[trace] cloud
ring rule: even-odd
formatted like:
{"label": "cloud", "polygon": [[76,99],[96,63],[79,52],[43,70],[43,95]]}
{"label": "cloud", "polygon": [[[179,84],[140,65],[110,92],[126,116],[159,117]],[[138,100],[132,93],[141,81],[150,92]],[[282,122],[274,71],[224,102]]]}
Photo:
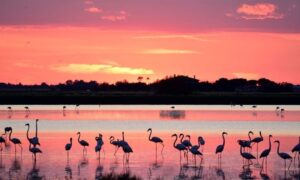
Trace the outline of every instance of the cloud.
{"label": "cloud", "polygon": [[200,52],[190,50],[174,49],[148,49],[150,50],[146,50],[141,53],[143,54],[197,54]]}
{"label": "cloud", "polygon": [[99,8],[95,7],[88,7],[90,8],[86,8],[85,11],[91,13],[101,13],[103,10]]}
{"label": "cloud", "polygon": [[198,35],[186,34],[172,34],[174,35],[170,34],[172,35],[152,35],[138,36],[133,38],[136,39],[180,39],[193,40],[197,41],[210,42],[215,40],[210,40],[202,37]]}
{"label": "cloud", "polygon": [[257,74],[253,73],[239,72],[236,72],[232,73],[235,77],[240,78],[244,78],[249,80],[254,79],[258,79],[260,76]]}
{"label": "cloud", "polygon": [[[277,12],[276,12],[278,8],[277,7],[276,5],[269,3],[258,3],[253,5],[247,4],[243,4],[235,11],[241,16],[239,17],[248,20],[255,20],[274,19],[282,19],[284,16],[285,15]],[[230,17],[232,17],[227,15],[231,15],[230,13],[226,13],[226,16]]]}
{"label": "cloud", "polygon": [[118,21],[122,21],[126,20],[129,15],[126,11],[121,11],[116,14],[110,15],[105,15],[101,17],[101,19],[109,21],[114,21],[112,22]]}
{"label": "cloud", "polygon": [[68,64],[66,65],[60,65],[53,67],[52,66],[52,70],[58,71],[60,72],[73,73],[87,74],[100,73],[114,74],[141,75],[147,75],[154,74],[154,71],[149,69],[139,68],[134,68],[121,66],[117,66],[110,64]]}

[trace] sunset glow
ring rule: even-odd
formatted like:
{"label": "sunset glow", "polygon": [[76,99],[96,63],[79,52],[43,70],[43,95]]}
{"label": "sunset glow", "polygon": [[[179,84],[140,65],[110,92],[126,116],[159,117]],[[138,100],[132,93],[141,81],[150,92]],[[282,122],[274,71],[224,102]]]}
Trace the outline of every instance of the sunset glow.
{"label": "sunset glow", "polygon": [[[0,52],[0,81],[4,82],[28,84],[46,82],[51,84],[65,81],[69,79],[95,80],[101,82],[113,82],[125,80],[136,81],[138,76],[149,77],[150,82],[163,78],[168,75],[179,74],[195,76],[201,80],[216,81],[219,77],[256,79],[264,77],[280,82],[286,81],[299,84],[300,54],[300,23],[294,19],[299,19],[298,1],[293,1],[273,3],[251,3],[235,2],[227,5],[221,12],[217,12],[214,16],[209,17],[210,11],[201,11],[208,7],[213,8],[213,3],[207,3],[200,4],[194,0],[187,4],[177,3],[170,6],[169,12],[178,12],[178,24],[176,24],[170,15],[164,16],[165,8],[158,9],[152,18],[145,13],[150,13],[147,5],[137,1],[130,2],[93,1],[82,1],[81,4],[66,0],[66,4],[73,8],[74,13],[68,10],[61,12],[57,0],[47,7],[37,3],[30,7],[28,3],[12,3],[16,1],[4,1],[4,6],[0,6]],[[180,4],[184,10],[192,7],[200,13],[193,15],[179,11]],[[48,11],[50,10],[66,14],[60,14],[59,18],[42,13],[42,10]],[[23,16],[30,10],[35,10],[34,14],[41,17],[42,21],[35,16]],[[18,14],[13,14],[8,11],[14,8],[20,9]],[[211,20],[207,23],[200,17],[205,16]],[[152,6],[156,5],[159,1],[153,1]],[[224,22],[217,22],[220,17]],[[27,8],[21,10],[22,5]],[[3,14],[3,8],[7,9]]]}

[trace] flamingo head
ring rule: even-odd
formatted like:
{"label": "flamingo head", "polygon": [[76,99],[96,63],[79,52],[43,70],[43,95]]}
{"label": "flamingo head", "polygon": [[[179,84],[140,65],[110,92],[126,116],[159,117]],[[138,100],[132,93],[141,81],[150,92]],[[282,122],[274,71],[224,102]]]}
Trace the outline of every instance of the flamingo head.
{"label": "flamingo head", "polygon": [[170,137],[177,137],[177,134],[174,134]]}
{"label": "flamingo head", "polygon": [[251,131],[249,131],[248,134],[253,134],[251,135],[255,134]]}
{"label": "flamingo head", "polygon": [[184,134],[180,133],[179,137],[184,136]]}
{"label": "flamingo head", "polygon": [[104,136],[100,133],[99,136],[101,138]]}
{"label": "flamingo head", "polygon": [[26,123],[25,126],[29,126],[29,123]]}
{"label": "flamingo head", "polygon": [[275,140],[274,143],[281,143],[277,140]]}
{"label": "flamingo head", "polygon": [[5,127],[5,135],[6,133],[7,132],[12,131],[12,128],[10,127]]}
{"label": "flamingo head", "polygon": [[228,133],[227,132],[223,132],[222,135],[228,135]]}
{"label": "flamingo head", "polygon": [[36,122],[40,121],[38,120],[40,119],[36,119]]}
{"label": "flamingo head", "polygon": [[190,135],[186,135],[187,139],[188,138],[192,137]]}
{"label": "flamingo head", "polygon": [[147,131],[148,132],[153,130],[151,129],[150,127]]}
{"label": "flamingo head", "polygon": [[114,138],[115,137],[111,136],[110,135],[109,140],[114,139]]}
{"label": "flamingo head", "polygon": [[77,132],[77,135],[80,135],[80,132]]}
{"label": "flamingo head", "polygon": [[270,135],[269,135],[270,138],[274,136]]}
{"label": "flamingo head", "polygon": [[198,137],[198,141],[203,140],[203,138],[204,137],[200,136]]}

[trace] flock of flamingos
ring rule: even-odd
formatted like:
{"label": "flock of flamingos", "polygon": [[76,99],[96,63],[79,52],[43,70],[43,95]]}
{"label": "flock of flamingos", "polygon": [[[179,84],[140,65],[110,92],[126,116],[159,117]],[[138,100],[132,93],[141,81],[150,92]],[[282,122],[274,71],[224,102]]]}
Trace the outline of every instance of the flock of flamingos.
{"label": "flock of flamingos", "polygon": [[[198,139],[198,144],[194,145],[191,144],[190,137],[189,135],[184,136],[183,134],[178,135],[174,134],[171,136],[175,138],[173,145],[174,148],[179,151],[180,155],[180,161],[181,161],[182,152],[183,152],[188,161],[188,153],[191,153],[193,155],[195,164],[196,166],[196,156],[199,156],[202,162],[203,154],[200,147],[205,145],[205,141],[203,137],[199,136]],[[240,146],[240,154],[242,158],[246,160],[245,166],[249,166],[253,164],[252,160],[258,158],[258,149],[259,143],[263,141],[264,139],[260,131],[260,136],[253,139],[251,139],[252,131],[249,131],[248,135],[249,139],[243,140],[238,140],[237,142]],[[129,162],[129,156],[133,151],[129,143],[125,140],[125,136],[123,131],[121,140],[117,139],[116,141],[112,135],[109,139],[111,145],[115,146],[115,150],[114,154],[116,154],[119,148],[122,148],[126,162]],[[15,154],[17,151],[17,145],[19,146],[22,152],[22,142],[16,137],[12,138],[13,131],[12,127],[4,127],[4,133],[0,137],[0,144],[1,152],[3,148],[3,144],[13,143],[15,148]],[[36,119],[36,129],[35,136],[30,139],[29,134],[30,124],[28,123],[24,125],[27,126],[27,132],[26,136],[29,143],[29,150],[33,155],[35,162],[37,153],[42,153],[42,150],[38,147],[40,146],[38,134],[38,119]],[[300,159],[300,136],[299,141],[294,147],[291,151],[294,155],[293,159],[289,154],[284,152],[280,152],[280,141],[277,140],[273,142],[277,144],[277,153],[280,158],[284,160],[286,169],[286,161],[289,160],[290,162],[288,169],[289,169],[294,158],[295,162],[298,157],[298,164]],[[268,136],[269,143],[269,147],[261,152],[259,158],[262,158],[262,166],[267,163],[267,159],[272,147],[272,140],[271,142],[272,135]],[[163,151],[164,145],[162,139],[158,137],[152,136],[152,130],[150,127],[147,131],[149,134],[149,141],[155,143],[156,151],[157,156],[157,144],[162,144],[161,154]],[[215,152],[218,156],[218,160],[221,160],[225,145],[227,132],[223,132],[222,135],[223,143],[217,146]],[[102,134],[99,134],[95,139],[96,141],[95,152],[99,153],[99,159],[100,157],[100,153],[104,144]],[[90,145],[87,141],[80,139],[81,133],[77,132],[78,137],[77,141],[83,148],[83,154],[88,153],[86,148]],[[65,149],[69,159],[69,151],[71,151],[73,142],[71,137],[70,142],[65,145]],[[256,157],[251,153],[251,149],[255,143],[257,147],[257,153]],[[180,139],[178,142],[178,137]]]}

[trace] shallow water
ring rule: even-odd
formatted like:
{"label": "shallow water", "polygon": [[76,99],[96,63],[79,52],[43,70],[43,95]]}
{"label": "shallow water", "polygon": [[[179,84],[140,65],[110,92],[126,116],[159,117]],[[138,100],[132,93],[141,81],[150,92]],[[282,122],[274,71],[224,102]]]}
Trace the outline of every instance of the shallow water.
{"label": "shallow water", "polygon": [[[13,146],[4,147],[0,161],[0,177],[4,179],[24,179],[38,176],[47,179],[93,179],[97,176],[103,176],[109,173],[118,174],[126,173],[144,179],[242,179],[253,178],[262,179],[267,175],[272,179],[299,178],[299,165],[297,161],[292,163],[290,170],[285,170],[284,161],[280,159],[276,153],[277,144],[272,143],[272,151],[268,159],[268,166],[262,170],[257,165],[243,168],[243,161],[239,153],[238,139],[247,139],[247,134],[250,129],[255,133],[253,137],[257,137],[261,129],[265,140],[259,144],[259,152],[268,147],[268,135],[273,134],[273,140],[281,140],[280,151],[288,152],[292,156],[290,151],[298,142],[300,126],[300,106],[279,106],[286,110],[283,112],[275,111],[276,106],[258,106],[254,108],[250,106],[177,106],[173,108],[169,105],[148,106],[144,105],[138,106],[128,106],[124,105],[114,106],[80,106],[76,110],[75,106],[67,105],[64,111],[61,106],[29,106],[30,111],[25,112],[23,104],[18,106],[11,106],[13,111],[8,111],[6,106],[0,106],[0,127],[12,126],[13,130],[12,137],[17,137],[22,141],[23,147],[22,155],[17,146],[17,154],[15,155]],[[206,141],[203,151],[204,157],[201,165],[198,157],[195,165],[190,153],[188,162],[183,156],[180,162],[179,152],[173,148],[174,138],[170,138],[173,133],[181,133],[190,134],[192,143],[195,144],[198,136],[203,136]],[[34,135],[35,123],[35,118],[39,118],[39,137],[43,153],[37,156],[37,160],[35,164],[28,150],[28,143],[26,139],[26,130],[25,123],[31,123],[30,137]],[[115,149],[109,142],[108,138],[112,135],[121,140],[121,131],[125,131],[125,139],[132,147],[134,153],[130,155],[129,163],[123,160],[123,153],[120,148],[116,156],[112,155]],[[147,130],[150,126],[153,130],[153,135],[163,138],[165,146],[162,155],[160,151],[162,146],[158,145],[157,157],[155,153],[155,144],[149,142]],[[221,135],[222,131],[228,132],[221,163],[217,162],[217,157],[214,152],[217,145],[222,143]],[[97,159],[98,155],[93,151],[96,143],[95,137],[99,133],[103,133],[104,145],[100,160]],[[82,148],[77,141],[77,130],[82,133],[81,138],[88,141],[90,145],[87,151],[87,155],[83,155]],[[64,147],[73,136],[73,146],[68,159]],[[256,144],[251,152],[256,156]],[[257,164],[256,159],[253,164]]]}

